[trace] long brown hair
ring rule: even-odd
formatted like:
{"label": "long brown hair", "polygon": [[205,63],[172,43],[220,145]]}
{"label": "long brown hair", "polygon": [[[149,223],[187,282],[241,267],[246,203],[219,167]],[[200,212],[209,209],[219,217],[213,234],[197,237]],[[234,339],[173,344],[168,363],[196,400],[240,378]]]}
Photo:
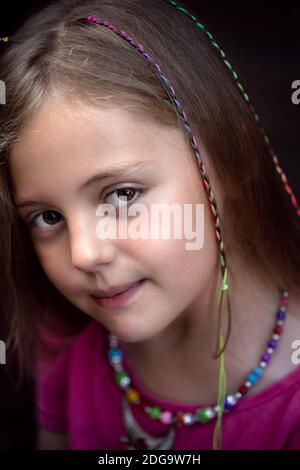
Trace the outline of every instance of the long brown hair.
{"label": "long brown hair", "polygon": [[38,335],[37,325],[52,320],[52,328],[59,328],[53,318],[63,318],[64,335],[80,332],[88,317],[79,311],[58,293],[45,274],[34,251],[28,234],[15,209],[13,192],[9,171],[10,150],[28,121],[47,99],[55,93],[94,106],[100,106],[104,102],[142,112],[157,123],[177,127],[182,125],[175,108],[162,84],[143,58],[128,43],[104,28],[77,22],[79,18],[94,15],[105,19],[131,35],[155,58],[174,87],[188,116],[193,132],[204,144],[209,156],[209,163],[220,183],[224,196],[224,205],[220,217],[225,247],[243,252],[244,257],[278,285],[300,296],[300,239],[299,220],[274,166],[269,150],[247,104],[242,97],[230,74],[202,32],[170,5],[160,0],[98,0],[62,1],[48,5],[30,17],[11,38],[0,61],[1,79],[6,83],[7,103],[0,108],[0,181],[1,186],[0,211],[0,230],[2,308],[10,331],[9,339],[16,348],[25,370],[30,371]]}

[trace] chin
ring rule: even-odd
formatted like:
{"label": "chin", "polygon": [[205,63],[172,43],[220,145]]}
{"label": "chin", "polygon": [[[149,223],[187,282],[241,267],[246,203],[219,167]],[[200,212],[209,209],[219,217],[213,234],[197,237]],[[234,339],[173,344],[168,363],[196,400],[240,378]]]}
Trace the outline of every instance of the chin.
{"label": "chin", "polygon": [[146,341],[151,339],[158,335],[162,332],[164,328],[160,328],[160,329],[152,327],[152,328],[147,324],[139,326],[137,325],[133,327],[127,324],[122,326],[121,323],[119,325],[113,324],[115,325],[110,325],[109,331],[116,336],[122,341],[129,343],[137,343]]}

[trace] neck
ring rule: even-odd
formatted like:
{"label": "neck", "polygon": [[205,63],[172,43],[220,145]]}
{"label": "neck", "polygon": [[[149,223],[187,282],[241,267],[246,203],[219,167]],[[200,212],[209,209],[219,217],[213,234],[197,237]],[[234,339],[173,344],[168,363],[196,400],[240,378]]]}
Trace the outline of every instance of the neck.
{"label": "neck", "polygon": [[[217,317],[217,309],[216,292],[221,282],[221,275],[219,271],[204,288],[205,295],[201,294],[171,325],[158,335],[145,341],[134,343],[122,343],[121,345],[129,361],[146,387],[153,392],[157,392],[167,398],[190,402],[201,402],[201,392],[203,401],[211,401],[211,396],[216,396],[219,361],[212,357],[215,349]],[[278,286],[264,280],[253,270],[239,262],[239,269],[236,262],[233,270],[228,270],[229,293],[231,302],[232,322],[231,333],[225,353],[225,363],[227,370],[227,377],[233,392],[239,386],[244,376],[257,364],[259,357],[271,335],[275,322],[275,314],[279,305],[280,295]],[[223,320],[227,318],[226,303],[223,299]],[[179,385],[183,380],[186,385],[183,392]],[[224,335],[226,331],[225,321],[222,328]],[[232,272],[238,273],[235,277]]]}

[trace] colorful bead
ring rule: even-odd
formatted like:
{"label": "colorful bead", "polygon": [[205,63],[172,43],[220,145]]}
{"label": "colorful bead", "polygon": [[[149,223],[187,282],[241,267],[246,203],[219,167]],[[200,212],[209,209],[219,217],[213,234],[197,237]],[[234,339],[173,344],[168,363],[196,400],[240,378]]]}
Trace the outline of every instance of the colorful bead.
{"label": "colorful bead", "polygon": [[127,398],[129,403],[138,403],[140,399],[140,395],[138,391],[134,389],[132,389],[127,392]]}
{"label": "colorful bead", "polygon": [[197,416],[199,420],[203,423],[205,423],[211,420],[211,418],[215,415],[214,411],[210,408],[202,408],[197,411]]}
{"label": "colorful bead", "polygon": [[184,421],[183,414],[181,411],[176,414],[176,418],[177,426],[179,427],[184,425]]}
{"label": "colorful bead", "polygon": [[224,405],[224,409],[228,410],[228,411],[232,409],[236,405],[237,401],[237,399],[232,395],[228,395],[225,400]]}
{"label": "colorful bead", "polygon": [[127,373],[123,370],[119,372],[117,372],[116,377],[116,383],[122,387],[122,388],[128,386],[130,383],[130,378]]}
{"label": "colorful bead", "polygon": [[108,357],[110,362],[112,363],[116,363],[121,361],[122,359],[122,353],[120,349],[118,348],[112,348],[108,353]]}
{"label": "colorful bead", "polygon": [[161,413],[160,417],[160,421],[164,424],[170,424],[172,420],[172,413],[169,411],[165,411]]}
{"label": "colorful bead", "polygon": [[183,414],[183,421],[185,425],[189,425],[193,424],[194,420],[194,418],[193,414],[189,413],[189,412]]}
{"label": "colorful bead", "polygon": [[274,349],[275,349],[278,343],[279,342],[274,339],[273,339],[269,341],[268,346]]}
{"label": "colorful bead", "polygon": [[268,353],[264,353],[261,359],[261,360],[265,362],[269,362],[270,359],[270,355]]}
{"label": "colorful bead", "polygon": [[253,373],[259,377],[263,374],[263,370],[259,367],[256,367],[253,371]]}
{"label": "colorful bead", "polygon": [[286,312],[282,310],[279,310],[277,313],[277,319],[280,320],[284,320],[286,315]]}
{"label": "colorful bead", "polygon": [[151,419],[158,419],[160,418],[161,410],[159,407],[155,406],[151,407],[149,407],[148,414]]}
{"label": "colorful bead", "polygon": [[275,333],[280,335],[281,334],[283,329],[282,326],[278,325],[274,328],[273,332],[274,330],[274,334]]}
{"label": "colorful bead", "polygon": [[258,377],[254,374],[252,373],[253,374],[249,374],[249,376],[247,378],[248,381],[252,383],[252,384],[256,382]]}
{"label": "colorful bead", "polygon": [[240,386],[239,391],[241,394],[242,395],[246,394],[248,390],[248,389],[245,385],[241,385],[243,386]]}

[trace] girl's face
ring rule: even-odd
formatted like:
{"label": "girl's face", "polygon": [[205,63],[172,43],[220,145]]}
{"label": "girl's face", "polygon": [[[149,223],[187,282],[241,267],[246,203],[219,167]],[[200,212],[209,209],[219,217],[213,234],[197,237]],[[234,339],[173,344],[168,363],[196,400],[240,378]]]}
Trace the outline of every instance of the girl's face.
{"label": "girl's face", "polygon": [[[47,103],[31,120],[12,149],[10,168],[18,213],[28,226],[31,239],[45,273],[60,292],[73,304],[125,341],[133,342],[145,340],[159,334],[175,336],[181,321],[197,323],[201,321],[201,313],[206,311],[213,279],[219,268],[219,257],[211,211],[203,186],[193,150],[179,129],[167,127],[124,109],[106,106],[94,108],[56,99]],[[96,229],[100,219],[96,212],[97,207],[104,203],[124,207],[124,188],[130,188],[127,204],[140,203],[150,212],[152,204],[200,204],[204,204],[204,244],[202,249],[186,250],[187,239],[163,238],[112,238],[100,239]],[[127,303],[113,309],[99,305],[92,296],[99,291],[142,280],[147,280]],[[105,173],[112,167],[136,164],[135,168],[114,175]],[[128,225],[135,220],[135,216],[128,216]],[[103,173],[104,178],[90,178]],[[144,214],[140,220],[146,222]]]}

